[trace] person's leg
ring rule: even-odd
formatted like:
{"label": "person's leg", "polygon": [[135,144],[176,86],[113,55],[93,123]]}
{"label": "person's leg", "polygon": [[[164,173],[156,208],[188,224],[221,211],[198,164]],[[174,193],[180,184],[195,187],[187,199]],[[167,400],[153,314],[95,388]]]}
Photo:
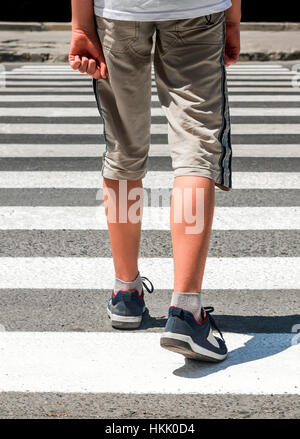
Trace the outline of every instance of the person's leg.
{"label": "person's leg", "polygon": [[[208,178],[195,176],[180,176],[175,178],[174,185],[174,189],[179,192],[180,196],[179,201],[173,194],[171,205],[171,229],[174,263],[174,292],[180,292],[199,293],[201,289],[206,259],[208,250],[214,210],[215,194],[215,185],[213,180]],[[192,224],[185,214],[187,212],[192,212],[198,217]],[[180,217],[183,220],[176,222],[176,217]],[[185,196],[189,191],[191,192],[191,196]],[[197,228],[196,220],[200,224]],[[187,232],[191,226],[191,233]]]}
{"label": "person's leg", "polygon": [[[141,180],[147,172],[147,163],[150,140],[151,110],[151,59],[152,37],[154,29],[153,24],[134,21],[116,20],[100,17],[96,17],[98,33],[105,58],[108,74],[107,79],[94,80],[94,90],[99,111],[103,121],[103,129],[106,146],[106,150],[103,156],[103,189],[106,203],[109,234],[116,277],[112,297],[108,306],[108,314],[112,321],[113,326],[125,328],[139,327],[145,307],[143,296],[143,279],[140,275],[138,267],[138,257],[141,231],[142,187]],[[135,191],[134,199],[130,199],[129,194]]]}
{"label": "person's leg", "polygon": [[[201,290],[213,219],[215,200],[215,183],[213,179],[199,176],[179,176],[175,178],[171,206],[171,228],[174,263],[174,290],[168,314],[168,319],[165,330],[160,339],[160,343],[163,348],[179,353],[188,358],[204,361],[211,361],[215,362],[222,361],[227,357],[227,348],[222,334],[218,329],[209,313],[215,309],[202,306]],[[213,332],[214,328],[218,330],[221,338],[215,336]]]}
{"label": "person's leg", "polygon": [[[193,198],[185,197],[181,209],[190,210],[200,216],[203,221],[203,230],[187,233],[188,224],[183,214],[183,222],[174,222],[174,194],[171,207],[171,226],[174,261],[174,293],[199,293],[201,289],[213,218],[215,195],[215,185],[228,192],[231,188],[231,157],[229,112],[226,91],[226,75],[224,61],[224,13],[212,14],[210,18],[200,17],[159,24],[158,41],[154,61],[156,80],[159,98],[169,123],[169,141],[175,178],[174,187],[177,191],[192,190]],[[196,188],[200,194],[196,203]]]}
{"label": "person's leg", "polygon": [[[109,234],[116,277],[125,282],[131,282],[138,276],[138,259],[141,230],[141,226],[143,202],[143,197],[137,201],[128,199],[128,195],[131,190],[138,189],[142,189],[142,180],[130,181],[122,181],[103,178],[103,187]],[[128,212],[132,205],[138,203],[136,207],[137,221],[133,223],[128,217]]]}
{"label": "person's leg", "polygon": [[[140,275],[138,268],[138,261],[143,205],[143,201],[142,180],[126,181],[128,180],[115,180],[103,178],[103,192],[113,259],[116,274],[113,293],[112,297],[108,304],[107,311],[113,327],[124,329],[130,329],[139,327],[144,312],[146,308],[144,300],[143,287],[152,293],[153,287],[150,281],[152,291],[149,290],[144,282],[145,278]],[[133,193],[134,197],[130,197]]]}
{"label": "person's leg", "polygon": [[[203,308],[201,302],[201,290],[213,219],[215,199],[215,185],[225,191],[231,190],[231,155],[229,114],[226,90],[226,79],[224,59],[225,25],[225,13],[217,13],[207,17],[198,17],[191,19],[184,19],[160,25],[159,40],[163,40],[165,35],[173,35],[173,44],[169,46],[169,50],[164,50],[164,44],[159,41],[154,62],[159,99],[169,122],[169,141],[175,178],[171,210],[171,226],[174,262],[174,290],[165,331],[161,338],[161,347],[181,353],[186,356],[202,360],[221,361],[226,357],[227,351],[224,341],[214,336],[212,332],[214,326],[210,313],[213,308]],[[191,220],[194,215],[194,228]]]}
{"label": "person's leg", "polygon": [[213,180],[205,177],[182,176],[175,178],[171,206],[171,213],[170,217],[174,264],[174,291],[172,298],[171,305],[183,308],[193,313],[197,320],[201,320],[201,290],[210,237],[213,218],[215,197],[215,185]]}

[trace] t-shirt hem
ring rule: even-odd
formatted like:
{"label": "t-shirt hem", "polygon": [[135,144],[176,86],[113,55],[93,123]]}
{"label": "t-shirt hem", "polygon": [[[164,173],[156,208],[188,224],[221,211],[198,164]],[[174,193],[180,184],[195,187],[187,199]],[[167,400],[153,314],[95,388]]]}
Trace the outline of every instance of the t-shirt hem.
{"label": "t-shirt hem", "polygon": [[214,13],[222,12],[231,7],[231,0],[227,0],[226,2],[222,1],[219,5],[215,5],[211,7],[203,8],[204,7],[196,8],[191,10],[179,11],[167,12],[164,14],[163,12],[159,13],[158,12],[140,13],[133,13],[121,11],[117,11],[111,10],[107,8],[100,8],[95,5],[94,10],[95,15],[103,17],[117,20],[140,21],[162,21],[193,18],[208,15]]}

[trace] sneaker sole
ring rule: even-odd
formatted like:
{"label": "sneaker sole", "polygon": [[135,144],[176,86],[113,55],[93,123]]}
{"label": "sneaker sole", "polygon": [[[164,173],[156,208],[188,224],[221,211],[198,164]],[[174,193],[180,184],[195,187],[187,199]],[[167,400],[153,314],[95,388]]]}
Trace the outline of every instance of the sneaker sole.
{"label": "sneaker sole", "polygon": [[227,353],[222,355],[211,352],[206,349],[196,345],[190,336],[186,336],[181,334],[169,333],[165,333],[160,339],[160,344],[162,348],[181,354],[188,358],[200,361],[211,362],[219,362],[225,360],[227,356]]}
{"label": "sneaker sole", "polygon": [[141,324],[142,319],[142,315],[140,316],[122,316],[115,314],[113,314],[107,307],[107,314],[111,321],[112,327],[120,329],[134,329],[138,328]]}

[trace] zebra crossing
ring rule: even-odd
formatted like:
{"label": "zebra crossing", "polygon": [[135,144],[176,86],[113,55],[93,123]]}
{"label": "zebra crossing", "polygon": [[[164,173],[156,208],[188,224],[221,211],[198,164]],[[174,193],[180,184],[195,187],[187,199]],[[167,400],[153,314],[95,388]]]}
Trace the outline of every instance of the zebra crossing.
{"label": "zebra crossing", "polygon": [[[246,417],[252,414],[286,417],[300,407],[299,336],[300,327],[299,272],[300,184],[300,89],[292,85],[296,73],[282,64],[256,63],[240,63],[227,69],[231,109],[233,150],[233,190],[228,194],[216,188],[216,204],[211,241],[203,285],[203,303],[215,307],[216,321],[223,331],[230,353],[226,362],[215,365],[200,364],[160,349],[159,336],[164,327],[172,290],[172,254],[169,229],[169,205],[173,178],[167,142],[167,122],[158,99],[152,71],[151,142],[148,172],[143,185],[151,195],[145,204],[140,257],[140,272],[154,282],[155,293],[146,297],[148,311],[140,330],[127,332],[112,329],[106,315],[106,304],[110,295],[114,276],[104,209],[101,200],[101,158],[105,147],[102,127],[92,90],[91,79],[73,71],[66,64],[46,65],[32,64],[7,66],[0,90],[0,356],[0,417],[48,416],[49,411],[56,410],[71,417],[173,417],[177,412],[179,417]],[[198,405],[190,412],[193,400]],[[159,203],[153,205],[155,195]]]}

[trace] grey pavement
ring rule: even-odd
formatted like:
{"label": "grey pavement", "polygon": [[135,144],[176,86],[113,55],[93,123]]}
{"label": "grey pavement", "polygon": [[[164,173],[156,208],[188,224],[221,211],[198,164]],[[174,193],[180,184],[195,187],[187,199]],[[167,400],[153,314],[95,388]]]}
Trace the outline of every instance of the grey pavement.
{"label": "grey pavement", "polygon": [[[10,332],[111,332],[112,328],[105,312],[106,306],[111,294],[111,290],[35,289],[11,289],[1,292],[1,324]],[[241,333],[288,333],[293,325],[299,323],[299,290],[245,290],[241,293],[239,289],[223,291],[219,290],[209,290],[203,289],[203,304],[207,306],[214,303],[216,323],[226,332]],[[165,326],[172,290],[156,290],[154,295],[146,294],[145,299],[148,308],[138,333],[161,332]],[[128,331],[112,330],[117,333],[128,333]],[[80,257],[88,257],[86,254]]]}
{"label": "grey pavement", "polygon": [[121,393],[91,394],[86,395],[75,393],[71,394],[33,393],[23,393],[14,392],[0,395],[0,411],[3,418],[26,419],[30,418],[57,419],[78,419],[87,417],[91,419],[103,418],[112,419],[145,419],[149,418],[162,419],[174,418],[201,419],[299,419],[300,399],[292,395],[244,395],[242,399],[239,394],[219,395],[215,394],[199,395],[183,395],[179,400],[178,395],[150,394],[138,394],[130,396]]}
{"label": "grey pavement", "polygon": [[[88,157],[87,152],[92,144],[104,146],[103,129],[97,114],[84,116],[84,110],[96,110],[95,101],[76,102],[76,97],[83,92],[63,92],[66,83],[59,73],[70,74],[66,64],[5,63],[8,72],[7,86],[0,91],[0,299],[0,342],[8,340],[1,354],[12,351],[9,357],[17,364],[13,384],[8,392],[5,386],[11,371],[3,375],[0,362],[0,418],[250,418],[300,418],[300,397],[297,378],[298,364],[293,354],[299,346],[291,346],[291,328],[300,323],[299,279],[285,261],[298,260],[300,244],[297,212],[300,205],[299,189],[300,91],[291,87],[291,62],[239,63],[237,73],[228,72],[229,78],[238,88],[240,80],[246,82],[247,91],[232,90],[232,123],[254,129],[247,134],[233,135],[233,171],[238,177],[231,193],[216,190],[216,209],[228,209],[227,221],[235,216],[235,209],[241,209],[248,220],[248,227],[212,229],[208,258],[221,258],[234,264],[247,261],[247,269],[252,271],[252,261],[269,261],[257,287],[241,286],[237,281],[239,272],[233,274],[234,287],[226,288],[221,285],[203,288],[203,304],[215,306],[215,321],[225,334],[248,337],[254,343],[230,353],[228,361],[219,366],[201,365],[183,359],[172,374],[172,380],[182,376],[185,382],[193,379],[195,387],[211,376],[235,384],[240,381],[239,392],[172,393],[163,391],[143,393],[84,391],[34,390],[35,382],[23,367],[28,358],[19,358],[15,337],[33,337],[44,335],[56,337],[77,335],[124,336],[129,332],[112,329],[104,310],[112,290],[101,284],[101,276],[105,276],[104,269],[99,268],[100,288],[91,289],[60,285],[53,274],[54,288],[34,284],[47,275],[42,264],[49,260],[59,260],[64,268],[67,260],[86,262],[99,257],[110,259],[111,253],[107,229],[76,228],[56,226],[55,217],[47,229],[37,227],[42,208],[50,208],[54,217],[58,207],[63,213],[68,208],[93,208],[103,205],[97,187],[65,187],[63,179],[72,173],[78,173],[79,182],[88,173],[100,173],[102,162],[100,152],[94,149]],[[147,309],[141,328],[130,332],[129,336],[154,337],[164,330],[172,291],[171,285],[167,288],[156,287],[155,294],[145,294]],[[151,229],[142,231],[140,256],[150,264],[156,258],[162,263],[172,258],[170,230],[163,230],[156,221]],[[152,173],[172,173],[171,160],[164,150],[168,137],[163,133],[152,135],[148,170]],[[32,274],[33,282],[28,286],[14,265],[21,257],[23,263],[41,261],[41,265]],[[280,275],[287,282],[294,279],[292,287],[278,285],[270,279],[268,272],[277,261],[281,262]],[[287,227],[272,227],[272,209],[283,209],[281,215]],[[249,78],[253,76],[253,67],[261,69],[262,83],[250,91]],[[50,30],[30,32],[37,45],[44,38],[45,48],[49,42]],[[59,378],[62,372],[52,365],[41,375]],[[43,176],[56,175],[59,183],[43,187]],[[152,123],[167,126],[166,116],[156,114],[151,117]],[[84,135],[85,126],[99,124],[99,134]],[[253,377],[259,384],[254,393],[244,387]],[[82,134],[70,134],[69,123],[82,126]],[[54,31],[64,40],[63,51],[67,47],[68,31]],[[165,187],[164,208],[170,205],[170,189]],[[148,187],[149,207],[153,196],[161,190]],[[16,212],[22,212],[16,227],[10,225]],[[49,75],[48,83],[55,83],[50,91],[46,84],[40,84],[42,78]],[[254,36],[257,30],[249,30],[254,50],[258,50]],[[278,35],[294,35],[295,30],[273,31]],[[160,279],[152,272],[144,274],[159,285]],[[90,79],[78,74],[78,80],[86,87]],[[1,177],[13,173],[15,186]],[[160,102],[153,100],[151,108],[158,112]],[[144,380],[151,380],[151,368],[142,376]],[[265,388],[268,374],[272,383],[271,391]],[[79,372],[75,361],[69,375]],[[273,366],[265,375],[264,361]],[[275,340],[288,340],[281,349]],[[75,116],[64,116],[64,110],[72,110]],[[30,209],[30,222],[25,221],[26,209]],[[269,208],[270,219],[260,212]],[[38,356],[33,361],[33,367],[43,359]],[[252,227],[252,219],[259,222],[259,228]],[[251,272],[253,278],[260,278],[261,273]],[[276,127],[281,127],[281,134],[273,134]],[[66,133],[58,132],[57,126],[63,126]],[[277,84],[279,75],[283,76],[281,87]],[[19,83],[24,74],[28,84]],[[45,127],[51,127],[49,135],[44,133]],[[270,86],[276,91],[259,90]],[[266,344],[258,346],[263,335]],[[281,182],[274,187],[274,176]],[[83,96],[92,97],[92,89]],[[123,365],[120,354],[117,362]],[[294,387],[285,388],[291,381]],[[71,94],[73,101],[65,99]],[[281,384],[284,390],[276,391]],[[69,153],[75,144],[77,149]],[[19,376],[24,378],[20,385]]]}

